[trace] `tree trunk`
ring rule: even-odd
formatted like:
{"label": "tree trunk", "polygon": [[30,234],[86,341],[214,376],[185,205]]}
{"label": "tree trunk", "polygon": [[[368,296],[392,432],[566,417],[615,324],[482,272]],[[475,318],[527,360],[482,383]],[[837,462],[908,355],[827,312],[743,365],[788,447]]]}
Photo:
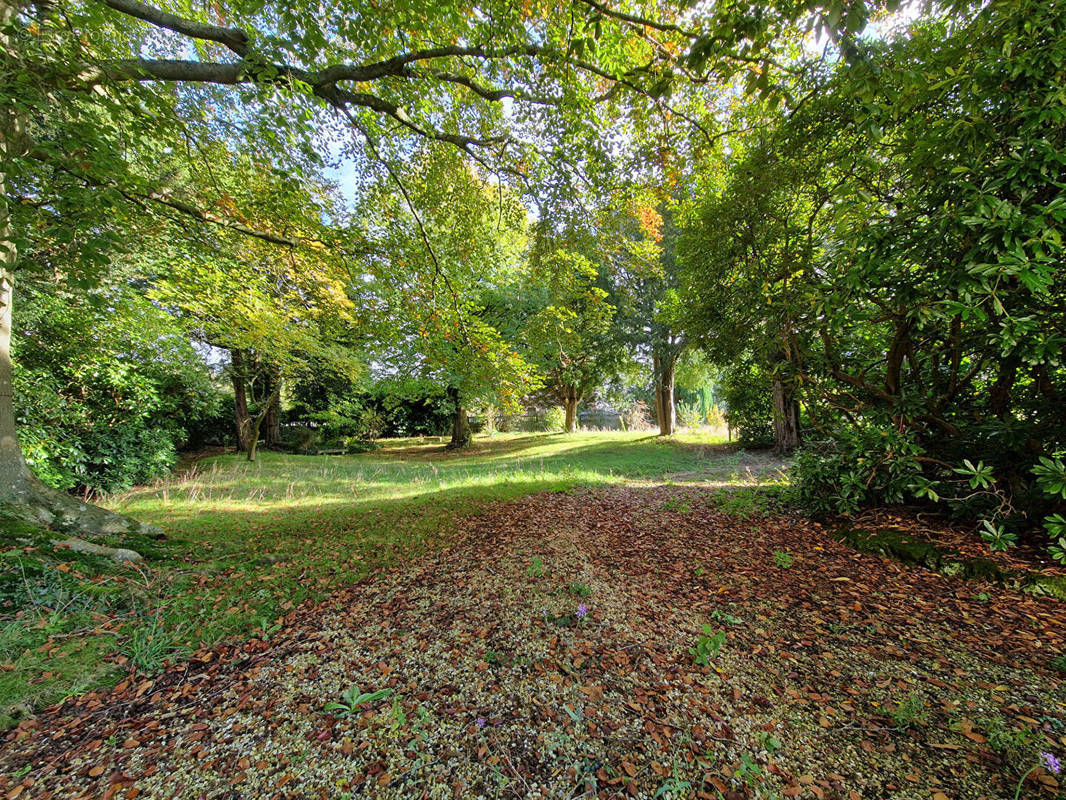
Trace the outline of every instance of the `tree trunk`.
{"label": "tree trunk", "polygon": [[662,358],[655,356],[653,360],[653,367],[655,374],[656,407],[657,419],[661,436],[671,436],[675,431],[676,415],[674,398],[676,357],[668,358]]}
{"label": "tree trunk", "polygon": [[563,394],[563,398],[565,413],[565,431],[568,433],[575,433],[577,429],[577,411],[582,398],[582,393],[576,385],[569,385],[564,387]]}
{"label": "tree trunk", "polygon": [[248,406],[246,365],[247,355],[243,350],[235,349],[231,353],[231,379],[234,391],[235,415],[237,446],[239,452],[248,452],[250,448],[251,424]]}
{"label": "tree trunk", "polygon": [[451,439],[446,448],[451,449],[462,449],[469,445],[472,437],[467,411],[462,405],[458,389],[449,389],[449,396],[453,403],[454,411]]}
{"label": "tree trunk", "polygon": [[664,425],[661,426],[661,434],[668,436],[675,432],[676,421],[675,394],[675,366],[672,359],[668,366],[664,366],[662,379],[663,411]]}
{"label": "tree trunk", "polygon": [[[280,401],[281,377],[276,370],[270,370],[265,379],[265,390],[273,396],[273,400],[268,406],[264,422],[265,428],[265,443],[272,448],[281,446]],[[277,393],[273,393],[276,387]]]}
{"label": "tree trunk", "polygon": [[[0,110],[0,492],[21,482],[29,473],[17,440],[13,393],[13,368],[10,351],[14,281],[18,252],[10,221],[6,190],[7,172],[12,159],[24,151],[23,135],[25,123],[24,116],[7,107]],[[0,26],[6,26],[17,14],[17,7],[8,0],[0,0]],[[12,45],[7,36],[0,34],[0,45],[5,49]]]}
{"label": "tree trunk", "polygon": [[261,414],[255,417],[250,426],[250,433],[248,441],[247,459],[250,463],[256,460],[258,442],[260,431],[265,415]]}
{"label": "tree trunk", "polygon": [[262,427],[271,410],[279,400],[281,387],[281,381],[275,381],[274,387],[269,396],[263,399],[258,413],[251,419],[248,427],[249,433],[248,441],[247,460],[253,463],[256,459],[257,447]]}
{"label": "tree trunk", "polygon": [[792,383],[781,378],[775,378],[773,384],[773,418],[775,438],[775,452],[780,453],[790,452],[798,447],[800,442],[799,415],[799,406],[795,396]]}
{"label": "tree trunk", "polygon": [[[89,537],[120,534],[161,535],[159,530],[129,518],[83,502],[68,494],[43,485],[28,468],[18,443],[14,403],[11,343],[13,301],[18,252],[10,222],[6,190],[7,173],[10,162],[24,150],[23,134],[24,120],[11,109],[0,108],[0,506],[4,514],[69,535]],[[0,0],[0,26],[7,25],[17,10],[10,3]],[[123,554],[123,560],[136,560],[140,557],[134,550],[122,549],[113,552]],[[7,37],[0,35],[0,47],[9,47]]]}
{"label": "tree trunk", "polygon": [[[29,472],[17,441],[13,391],[13,367],[10,350],[14,275],[8,268],[14,249],[10,228],[7,223],[6,205],[4,194],[0,193],[0,238],[4,249],[0,257],[0,488],[13,486],[26,477]],[[0,181],[0,192],[4,187]]]}

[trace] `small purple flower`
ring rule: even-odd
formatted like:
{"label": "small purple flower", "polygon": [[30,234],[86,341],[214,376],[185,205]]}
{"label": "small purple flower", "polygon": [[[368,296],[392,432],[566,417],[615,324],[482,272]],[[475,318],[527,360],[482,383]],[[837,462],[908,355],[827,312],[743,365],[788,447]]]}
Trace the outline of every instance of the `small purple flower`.
{"label": "small purple flower", "polygon": [[1045,765],[1050,772],[1057,774],[1061,773],[1062,766],[1061,762],[1056,756],[1049,752],[1042,752],[1042,757]]}
{"label": "small purple flower", "polygon": [[581,603],[577,608],[576,611],[576,616],[580,619],[585,619],[588,614],[588,610],[585,604]]}
{"label": "small purple flower", "polygon": [[476,720],[476,727],[479,729],[483,729],[486,724],[486,719],[483,717],[478,717]]}

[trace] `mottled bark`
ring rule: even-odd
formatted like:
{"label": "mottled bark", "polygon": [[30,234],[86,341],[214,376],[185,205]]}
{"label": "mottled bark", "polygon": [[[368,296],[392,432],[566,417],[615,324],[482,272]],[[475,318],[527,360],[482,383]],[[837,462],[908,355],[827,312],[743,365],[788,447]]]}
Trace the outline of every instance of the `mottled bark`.
{"label": "mottled bark", "polygon": [[231,360],[230,375],[234,391],[235,423],[238,452],[249,452],[251,445],[251,422],[249,414],[247,390],[247,361],[249,357],[243,350],[235,349],[231,352]]}
{"label": "mottled bark", "polygon": [[773,383],[773,419],[775,438],[775,451],[779,453],[789,452],[797,448],[800,443],[799,405],[796,399],[792,382],[776,377]]}
{"label": "mottled bark", "polygon": [[449,389],[449,397],[452,401],[454,410],[451,439],[448,445],[448,449],[462,449],[469,445],[472,439],[472,433],[470,428],[467,410],[463,407],[461,397],[458,391],[454,389]]}
{"label": "mottled bark", "polygon": [[578,386],[574,385],[563,386],[561,394],[564,406],[565,416],[565,431],[568,433],[574,433],[577,429],[577,413],[583,394]]}

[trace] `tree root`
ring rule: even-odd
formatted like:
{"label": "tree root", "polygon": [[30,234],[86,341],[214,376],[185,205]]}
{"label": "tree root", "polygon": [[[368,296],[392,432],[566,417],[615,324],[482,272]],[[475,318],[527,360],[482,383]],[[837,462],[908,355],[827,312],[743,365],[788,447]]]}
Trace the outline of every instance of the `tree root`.
{"label": "tree root", "polygon": [[91,542],[103,538],[122,540],[126,536],[162,538],[164,534],[159,529],[120,514],[83,502],[72,496],[44,485],[32,475],[27,475],[12,486],[0,488],[0,510],[6,516],[34,526],[42,527],[68,538],[58,544],[111,557],[123,561],[141,561],[141,555],[134,550],[123,547],[117,548]]}

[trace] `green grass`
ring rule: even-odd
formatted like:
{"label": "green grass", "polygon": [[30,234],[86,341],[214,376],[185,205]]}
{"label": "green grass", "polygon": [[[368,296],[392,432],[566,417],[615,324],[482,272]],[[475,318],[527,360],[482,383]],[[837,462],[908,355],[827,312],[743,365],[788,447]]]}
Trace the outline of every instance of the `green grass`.
{"label": "green grass", "polygon": [[[41,547],[7,549],[40,573],[37,583],[55,590],[14,606],[22,609],[6,644],[0,629],[0,726],[9,725],[21,712],[115,680],[133,664],[144,674],[159,670],[167,659],[230,636],[269,636],[279,616],[303,600],[319,600],[332,590],[449,541],[459,519],[493,501],[507,500],[540,491],[560,491],[632,481],[726,483],[736,480],[740,455],[721,448],[722,438],[706,434],[679,436],[667,441],[646,433],[520,434],[480,438],[464,453],[444,452],[441,440],[391,440],[376,452],[350,456],[292,456],[263,451],[255,464],[232,455],[199,462],[191,473],[110,499],[108,506],[164,529],[167,539],[139,570],[86,561],[60,566],[71,555]],[[21,592],[15,572],[14,593]]]}

